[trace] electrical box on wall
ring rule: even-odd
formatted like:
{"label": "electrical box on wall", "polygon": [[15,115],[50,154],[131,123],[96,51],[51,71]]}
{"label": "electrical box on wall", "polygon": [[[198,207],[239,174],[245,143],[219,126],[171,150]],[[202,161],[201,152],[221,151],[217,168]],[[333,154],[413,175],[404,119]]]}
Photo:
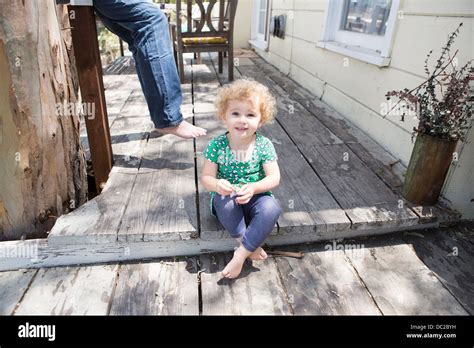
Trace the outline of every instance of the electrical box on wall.
{"label": "electrical box on wall", "polygon": [[270,31],[274,37],[278,37],[279,38],[284,39],[286,27],[286,15],[278,15],[280,16],[275,16],[271,18],[270,25]]}

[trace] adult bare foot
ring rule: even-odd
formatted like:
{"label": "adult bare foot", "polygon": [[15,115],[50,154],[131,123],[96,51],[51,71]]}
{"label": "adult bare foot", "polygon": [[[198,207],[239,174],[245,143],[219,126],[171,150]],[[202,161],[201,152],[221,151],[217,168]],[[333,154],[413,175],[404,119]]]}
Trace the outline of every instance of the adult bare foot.
{"label": "adult bare foot", "polygon": [[234,255],[231,261],[229,262],[221,273],[223,277],[229,278],[232,279],[238,277],[242,269],[244,263],[246,259],[251,253],[252,252],[248,251],[241,245],[234,251]]}
{"label": "adult bare foot", "polygon": [[256,249],[249,257],[251,260],[256,261],[265,260],[268,256],[264,249],[260,247]]}
{"label": "adult bare foot", "polygon": [[165,134],[173,134],[179,137],[187,139],[192,138],[198,137],[206,134],[207,130],[203,128],[195,126],[186,121],[182,121],[179,125],[172,127],[163,128],[155,129],[159,132]]}

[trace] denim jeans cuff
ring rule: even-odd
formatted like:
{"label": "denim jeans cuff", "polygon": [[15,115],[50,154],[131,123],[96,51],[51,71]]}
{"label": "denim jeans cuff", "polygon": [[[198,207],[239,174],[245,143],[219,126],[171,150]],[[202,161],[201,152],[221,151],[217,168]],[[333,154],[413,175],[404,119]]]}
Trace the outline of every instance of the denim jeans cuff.
{"label": "denim jeans cuff", "polygon": [[254,252],[258,247],[255,247],[255,248],[249,244],[246,240],[242,240],[242,244],[245,249],[250,252]]}
{"label": "denim jeans cuff", "polygon": [[229,235],[230,234],[232,238],[236,239],[237,238],[241,238],[242,239],[243,238],[243,234],[232,235],[229,231]]}
{"label": "denim jeans cuff", "polygon": [[180,123],[184,121],[185,120],[181,117],[180,119],[175,121],[171,121],[166,124],[162,125],[159,125],[155,124],[155,128],[157,129],[164,128],[173,127],[179,125]]}

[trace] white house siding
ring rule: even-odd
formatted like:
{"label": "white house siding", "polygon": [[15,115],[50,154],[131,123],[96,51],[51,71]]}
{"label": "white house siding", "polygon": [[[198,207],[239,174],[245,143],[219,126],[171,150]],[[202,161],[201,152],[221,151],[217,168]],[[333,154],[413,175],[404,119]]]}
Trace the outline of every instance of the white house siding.
{"label": "white house siding", "polygon": [[236,14],[234,22],[234,48],[248,48],[249,46],[248,40],[249,41],[251,25],[252,9],[252,0],[240,0],[238,2]]}
{"label": "white house siding", "polygon": [[[460,66],[473,57],[473,32],[474,0],[401,0],[400,9],[402,18],[398,19],[394,32],[391,61],[388,67],[381,67],[315,46],[316,42],[322,39],[327,0],[271,0],[271,16],[288,14],[285,40],[270,36],[268,51],[254,48],[262,57],[305,87],[357,126],[404,164],[408,164],[413,147],[411,140],[411,131],[418,122],[409,116],[402,123],[399,116],[390,116],[383,119],[381,113],[381,103],[387,102],[384,96],[387,91],[415,87],[424,80],[424,61],[428,52],[433,49],[431,65],[434,66],[448,35],[463,21],[463,26],[452,51],[459,48],[458,58]],[[467,219],[474,219],[474,186],[473,182],[474,154],[474,132],[470,131],[467,144],[458,144],[459,161],[451,166],[442,194]]]}

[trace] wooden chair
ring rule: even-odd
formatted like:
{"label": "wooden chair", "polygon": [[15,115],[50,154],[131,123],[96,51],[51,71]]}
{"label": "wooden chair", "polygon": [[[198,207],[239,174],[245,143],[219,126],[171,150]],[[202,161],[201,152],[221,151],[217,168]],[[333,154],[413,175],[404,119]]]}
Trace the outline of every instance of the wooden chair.
{"label": "wooden chair", "polygon": [[[229,81],[233,81],[233,36],[234,22],[237,5],[238,0],[210,0],[206,9],[203,0],[194,0],[200,11],[200,19],[193,19],[192,14],[193,0],[187,0],[186,1],[186,27],[183,32],[181,16],[181,1],[176,0],[176,23],[171,23],[170,28],[172,35],[174,54],[180,77],[181,83],[185,83],[184,74],[184,68],[183,53],[191,52],[195,53],[208,52],[218,52],[218,69],[219,73],[223,73],[223,53],[227,52],[228,58],[228,71]],[[214,6],[218,6],[219,12],[218,17],[213,18],[212,14]]]}

